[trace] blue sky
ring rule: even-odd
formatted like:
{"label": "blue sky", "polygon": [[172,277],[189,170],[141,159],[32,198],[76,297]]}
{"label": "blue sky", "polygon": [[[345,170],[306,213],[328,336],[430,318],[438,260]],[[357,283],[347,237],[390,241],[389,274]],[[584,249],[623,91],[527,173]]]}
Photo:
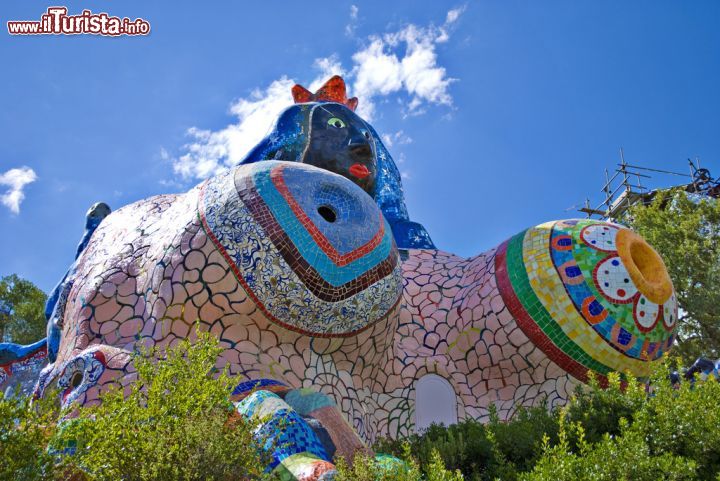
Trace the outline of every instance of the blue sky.
{"label": "blue sky", "polygon": [[289,97],[286,87],[296,81],[308,86],[339,70],[347,76],[351,94],[360,97],[360,112],[370,116],[375,129],[391,138],[390,150],[403,173],[410,216],[425,225],[440,248],[464,255],[480,253],[527,226],[577,215],[571,208],[590,194],[598,201],[603,171],[617,163],[620,145],[631,162],[686,172],[686,158],[695,157],[720,176],[720,3],[715,1],[675,2],[652,1],[446,2],[433,1],[235,2],[67,2],[70,14],[86,9],[150,21],[152,32],[148,37],[40,36],[11,37],[4,28],[7,20],[36,20],[52,4],[23,0],[5,0],[0,8],[3,30],[0,34],[0,196],[0,276],[16,272],[49,291],[71,262],[88,206],[102,199],[114,209],[157,193],[182,192],[243,153]]}

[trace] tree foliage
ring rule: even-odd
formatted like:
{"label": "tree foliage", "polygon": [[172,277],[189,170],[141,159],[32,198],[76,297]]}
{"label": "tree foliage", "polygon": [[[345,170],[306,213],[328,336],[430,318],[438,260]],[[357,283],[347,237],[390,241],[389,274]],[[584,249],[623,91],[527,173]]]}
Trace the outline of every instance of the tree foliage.
{"label": "tree foliage", "polygon": [[45,337],[46,321],[44,314],[44,308],[47,297],[45,293],[29,281],[13,274],[0,278],[0,342],[12,342],[20,344],[28,344],[39,340]]}
{"label": "tree foliage", "polygon": [[659,193],[649,206],[638,204],[630,209],[624,221],[647,240],[664,259],[677,293],[680,308],[678,340],[676,350],[688,365],[699,356],[720,357],[720,201],[707,197],[691,196],[684,192],[676,190]]}

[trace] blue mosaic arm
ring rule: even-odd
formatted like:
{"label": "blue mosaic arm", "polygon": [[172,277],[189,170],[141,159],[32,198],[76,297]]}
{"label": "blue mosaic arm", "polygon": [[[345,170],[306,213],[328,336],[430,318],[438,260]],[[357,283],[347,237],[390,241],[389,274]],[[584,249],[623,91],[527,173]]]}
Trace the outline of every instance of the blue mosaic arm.
{"label": "blue mosaic arm", "polygon": [[378,176],[376,183],[374,199],[378,205],[391,226],[398,248],[405,249],[437,249],[426,229],[421,224],[411,221],[405,204],[404,195],[401,179],[401,175],[393,159],[374,128],[367,124],[374,138],[377,152]]}
{"label": "blue mosaic arm", "polygon": [[77,247],[73,264],[68,269],[61,280],[53,289],[46,302],[44,314],[47,321],[47,326],[46,330],[47,336],[48,357],[51,363],[55,361],[61,337],[62,323],[65,302],[72,286],[77,260],[87,246],[93,234],[103,220],[111,211],[109,206],[101,201],[92,205],[86,215],[85,230]]}
{"label": "blue mosaic arm", "polygon": [[8,365],[23,359],[29,358],[35,354],[42,352],[45,346],[46,339],[42,339],[32,344],[27,345],[23,345],[12,343],[0,343],[0,366]]}
{"label": "blue mosaic arm", "polygon": [[[0,343],[0,385],[5,392],[5,396],[12,396],[19,393],[27,395],[31,390],[38,372],[46,358],[46,338],[29,345],[23,345],[12,343]],[[4,394],[0,390],[0,397]]]}

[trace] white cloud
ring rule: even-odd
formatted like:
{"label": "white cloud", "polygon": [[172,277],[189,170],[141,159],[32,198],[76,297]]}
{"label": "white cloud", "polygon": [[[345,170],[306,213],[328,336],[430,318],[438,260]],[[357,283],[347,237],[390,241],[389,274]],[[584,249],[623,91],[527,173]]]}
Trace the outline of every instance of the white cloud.
{"label": "white cloud", "polygon": [[315,78],[310,84],[308,88],[309,90],[313,91],[317,90],[321,85],[331,77],[335,75],[346,76],[347,74],[346,70],[343,68],[338,56],[335,54],[329,57],[315,59],[314,66],[319,72]]}
{"label": "white cloud", "polygon": [[[363,49],[353,54],[354,94],[362,99],[358,112],[367,118],[371,118],[374,112],[373,98],[399,92],[411,95],[406,109],[409,114],[422,112],[421,106],[427,103],[433,104],[452,105],[452,98],[449,92],[449,86],[455,80],[448,77],[445,68],[438,65],[436,49],[436,44],[449,40],[448,25],[447,21],[442,27],[421,27],[411,24],[396,32],[370,38],[369,44]],[[459,10],[451,16],[454,23],[460,14]]]}
{"label": "white cloud", "polygon": [[[333,75],[343,75],[349,86],[349,95],[359,97],[358,114],[368,120],[372,119],[377,99],[395,94],[405,97],[403,101],[405,115],[420,115],[428,104],[451,106],[453,101],[448,88],[455,79],[448,77],[446,69],[438,64],[436,44],[448,41],[450,26],[456,23],[465,7],[448,11],[444,25],[440,27],[432,26],[422,27],[410,24],[396,32],[370,36],[364,46],[351,55],[351,69],[345,69],[337,54],[315,60],[314,66],[318,73],[313,80],[305,85],[313,92]],[[293,102],[290,91],[295,82],[286,75],[268,85],[266,89],[253,91],[249,97],[237,100],[230,106],[230,113],[236,117],[236,121],[219,130],[210,130],[193,127],[186,132],[190,140],[183,148],[183,154],[172,159],[174,172],[186,180],[205,178],[239,162],[267,133],[280,113]],[[357,19],[359,10],[354,4],[350,10],[351,26]],[[402,142],[400,137],[391,137],[389,144]],[[164,160],[169,155],[162,150],[159,156]]]}
{"label": "white cloud", "polygon": [[413,142],[412,138],[405,134],[403,130],[399,130],[393,134],[385,134],[381,136],[383,141],[387,147],[391,147],[396,144],[399,145],[404,145],[409,144]]}
{"label": "white cloud", "polygon": [[353,37],[357,26],[357,24],[359,9],[356,5],[352,4],[350,8],[350,22],[345,28],[345,32],[348,37]]}
{"label": "white cloud", "polygon": [[462,6],[448,11],[445,24],[448,25],[455,23],[459,18],[460,16],[464,11],[466,7]]}
{"label": "white cloud", "polygon": [[19,214],[20,210],[20,205],[25,196],[23,190],[25,186],[35,181],[38,177],[32,168],[25,167],[11,169],[0,175],[0,185],[8,187],[7,191],[0,197],[0,201],[15,214]]}
{"label": "white cloud", "polygon": [[184,146],[185,153],[174,161],[174,172],[186,179],[195,178],[202,179],[215,174],[227,167],[238,163],[267,133],[280,113],[293,102],[291,91],[294,82],[287,77],[283,77],[271,83],[267,89],[253,91],[249,97],[240,99],[231,105],[230,112],[237,117],[237,121],[218,131],[199,129],[194,127],[188,130],[187,134],[192,141]]}
{"label": "white cloud", "polygon": [[449,40],[449,31],[452,27],[454,23],[458,20],[460,16],[464,11],[466,7],[465,5],[448,11],[445,22],[438,30],[439,34],[436,39],[436,43],[443,43]]}

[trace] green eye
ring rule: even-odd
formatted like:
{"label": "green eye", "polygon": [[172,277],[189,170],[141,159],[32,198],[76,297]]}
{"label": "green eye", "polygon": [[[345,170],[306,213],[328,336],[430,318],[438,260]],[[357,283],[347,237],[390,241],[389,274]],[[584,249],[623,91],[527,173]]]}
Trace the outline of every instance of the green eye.
{"label": "green eye", "polygon": [[344,122],[340,119],[336,117],[333,117],[328,120],[328,125],[332,127],[339,128],[343,128],[346,126]]}

